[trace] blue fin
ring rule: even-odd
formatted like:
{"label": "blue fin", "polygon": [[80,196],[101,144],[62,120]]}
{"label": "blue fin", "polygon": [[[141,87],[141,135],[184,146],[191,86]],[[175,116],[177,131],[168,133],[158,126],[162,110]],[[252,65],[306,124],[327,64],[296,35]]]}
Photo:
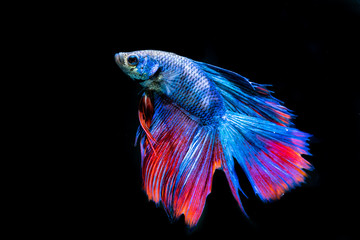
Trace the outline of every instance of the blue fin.
{"label": "blue fin", "polygon": [[[227,166],[231,169],[234,164],[233,159],[235,158],[246,174],[255,192],[264,201],[274,200],[278,199],[287,191],[303,182],[307,174],[303,169],[311,169],[312,165],[300,156],[304,154],[310,155],[307,142],[306,142],[311,135],[300,131],[294,128],[280,126],[260,118],[256,118],[237,113],[227,112],[222,123],[219,128],[219,134],[225,157]],[[231,176],[231,180],[236,182],[233,185],[237,185],[235,176]],[[230,175],[236,174],[233,170]]]}
{"label": "blue fin", "polygon": [[264,85],[250,82],[248,79],[234,72],[201,62],[196,62],[207,75],[216,85],[224,100],[227,110],[255,117],[261,117],[282,126],[292,126],[291,119],[294,116],[290,110],[283,106],[281,101],[273,97],[270,92],[266,87],[271,85]]}
{"label": "blue fin", "polygon": [[211,79],[214,78],[220,78],[220,79],[224,78],[228,81],[238,85],[242,88],[245,89],[254,90],[254,88],[251,83],[248,79],[235,72],[212,65],[207,63],[194,61],[204,70],[204,71],[208,73]]}

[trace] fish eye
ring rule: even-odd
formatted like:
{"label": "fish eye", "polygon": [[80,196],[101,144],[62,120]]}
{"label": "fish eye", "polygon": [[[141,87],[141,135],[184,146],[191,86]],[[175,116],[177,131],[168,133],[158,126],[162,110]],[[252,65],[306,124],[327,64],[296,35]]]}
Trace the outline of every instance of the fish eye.
{"label": "fish eye", "polygon": [[138,56],[136,55],[130,55],[127,59],[128,64],[132,66],[136,66],[138,64],[139,60]]}

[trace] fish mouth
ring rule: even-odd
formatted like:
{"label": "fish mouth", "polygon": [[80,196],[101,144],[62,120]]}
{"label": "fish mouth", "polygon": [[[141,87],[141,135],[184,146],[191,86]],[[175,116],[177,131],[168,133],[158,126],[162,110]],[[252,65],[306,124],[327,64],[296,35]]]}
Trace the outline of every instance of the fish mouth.
{"label": "fish mouth", "polygon": [[114,57],[115,58],[115,62],[120,66],[124,64],[124,58],[123,54],[119,53],[116,53]]}

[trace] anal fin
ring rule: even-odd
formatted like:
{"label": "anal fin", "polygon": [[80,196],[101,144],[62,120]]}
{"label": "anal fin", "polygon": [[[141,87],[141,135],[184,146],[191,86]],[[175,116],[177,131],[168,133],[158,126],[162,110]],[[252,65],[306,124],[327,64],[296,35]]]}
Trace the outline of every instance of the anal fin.
{"label": "anal fin", "polygon": [[[141,136],[140,143],[142,147],[142,168],[143,186],[148,198],[158,204],[161,202],[170,218],[176,219],[183,215],[185,216],[185,222],[191,227],[196,225],[202,213],[207,196],[211,190],[213,175],[216,169],[220,168],[223,161],[223,156],[218,135],[217,129],[210,126],[203,126],[182,111],[169,100],[155,95],[154,98],[154,113],[151,120],[151,125],[147,127],[150,134],[156,143],[152,147],[148,139],[148,133]],[[144,122],[146,125],[146,120],[139,120]],[[146,103],[146,99],[143,99],[144,103]]]}

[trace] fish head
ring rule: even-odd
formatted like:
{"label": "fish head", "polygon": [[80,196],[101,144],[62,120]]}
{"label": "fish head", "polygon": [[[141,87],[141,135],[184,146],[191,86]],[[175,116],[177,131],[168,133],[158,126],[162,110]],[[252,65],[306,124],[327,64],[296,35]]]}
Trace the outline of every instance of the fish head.
{"label": "fish head", "polygon": [[134,80],[142,81],[149,80],[158,71],[159,67],[159,63],[153,58],[149,55],[140,51],[135,51],[133,52],[120,52],[115,54],[115,60],[118,65],[122,71]]}

